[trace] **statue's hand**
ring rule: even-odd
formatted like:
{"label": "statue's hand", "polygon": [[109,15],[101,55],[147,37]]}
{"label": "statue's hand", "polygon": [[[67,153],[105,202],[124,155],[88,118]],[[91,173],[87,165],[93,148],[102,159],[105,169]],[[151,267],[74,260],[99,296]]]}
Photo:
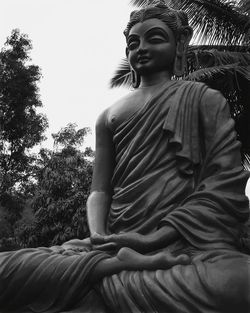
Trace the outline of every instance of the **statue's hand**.
{"label": "statue's hand", "polygon": [[150,243],[150,235],[142,235],[138,233],[134,232],[128,232],[130,233],[125,233],[115,234],[103,236],[96,233],[91,236],[91,241],[93,245],[97,245],[100,247],[104,247],[108,244],[112,244],[113,250],[114,248],[119,249],[123,247],[127,247],[131,248],[136,251],[141,252],[146,252],[147,248]]}
{"label": "statue's hand", "polygon": [[[179,234],[173,226],[169,225],[165,225],[167,226],[162,227],[158,230],[152,233],[145,235],[140,234],[135,232],[122,233],[109,235],[101,235],[96,233],[92,235],[90,239],[92,244],[100,247],[104,247],[108,244],[112,244],[113,251],[115,248],[118,250],[123,247],[128,247],[138,252],[143,253],[154,251],[166,247],[171,243],[175,241],[179,238]],[[104,250],[103,248],[99,250]]]}
{"label": "statue's hand", "polygon": [[91,243],[90,238],[86,238],[82,240],[80,239],[72,239],[62,244],[61,247],[64,249],[91,249]]}
{"label": "statue's hand", "polygon": [[98,244],[94,244],[91,239],[92,238],[86,238],[82,240],[78,239],[73,239],[66,242],[61,246],[59,247],[64,251],[86,251],[97,250],[108,251],[112,251],[116,249],[116,245],[113,243]]}

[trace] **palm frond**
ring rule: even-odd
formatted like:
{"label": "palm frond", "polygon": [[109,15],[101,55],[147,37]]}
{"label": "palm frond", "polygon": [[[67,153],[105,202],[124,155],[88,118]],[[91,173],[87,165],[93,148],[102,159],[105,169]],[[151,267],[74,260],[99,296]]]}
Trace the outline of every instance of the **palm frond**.
{"label": "palm frond", "polygon": [[236,52],[224,51],[210,50],[210,52],[214,57],[216,66],[217,65],[223,65],[237,63],[243,66],[247,66],[250,65],[250,53],[242,53]]}
{"label": "palm frond", "polygon": [[240,66],[236,63],[237,64],[232,64],[216,66],[205,68],[201,68],[191,73],[184,77],[185,80],[198,81],[203,82],[216,81],[218,77],[225,76],[225,74],[228,78],[228,76],[237,74],[243,77],[247,80],[250,81],[250,66],[244,67],[246,66]]}
{"label": "palm frond", "polygon": [[110,86],[111,88],[115,87],[126,86],[131,86],[131,80],[130,67],[128,62],[127,59],[123,58],[119,66],[115,72],[113,77],[111,78],[110,82]]}
{"label": "palm frond", "polygon": [[250,0],[241,0],[239,3],[239,8],[242,13],[245,13],[250,16]]}
{"label": "palm frond", "polygon": [[242,112],[244,108],[248,107],[248,101],[244,95],[249,88],[250,84],[250,66],[241,66],[238,64],[230,64],[226,65],[218,65],[211,67],[205,68],[201,68],[190,73],[182,79],[201,82],[206,83],[210,87],[217,90],[221,91],[223,95],[227,98],[231,108],[231,112],[232,116],[238,116],[240,112]]}
{"label": "palm frond", "polygon": [[246,152],[246,153],[243,154],[243,167],[246,169],[244,170],[250,171],[250,154]]}
{"label": "palm frond", "polygon": [[130,3],[131,4],[135,6],[140,8],[141,7],[148,5],[152,5],[156,3],[159,3],[159,0],[131,0]]}
{"label": "palm frond", "polygon": [[249,34],[248,32],[250,28],[249,17],[245,14],[240,12],[236,3],[225,0],[165,0],[173,7],[184,10],[188,14],[191,26],[194,28],[195,32],[194,40],[199,40],[200,43],[217,44],[234,44],[249,43]]}
{"label": "palm frond", "polygon": [[236,63],[242,66],[246,66],[250,65],[250,53],[229,51],[220,51],[216,49],[212,49],[206,50],[200,49],[200,47],[195,48],[197,49],[189,49],[187,57],[188,61],[188,66],[189,72],[200,68],[204,68],[223,65],[235,64]]}
{"label": "palm frond", "polygon": [[198,50],[196,49],[203,50],[208,50],[215,49],[218,51],[226,51],[239,52],[246,53],[244,52],[249,52],[250,54],[250,46],[248,45],[233,45],[229,44],[231,45],[190,45],[188,49],[189,52],[191,52],[194,50]]}

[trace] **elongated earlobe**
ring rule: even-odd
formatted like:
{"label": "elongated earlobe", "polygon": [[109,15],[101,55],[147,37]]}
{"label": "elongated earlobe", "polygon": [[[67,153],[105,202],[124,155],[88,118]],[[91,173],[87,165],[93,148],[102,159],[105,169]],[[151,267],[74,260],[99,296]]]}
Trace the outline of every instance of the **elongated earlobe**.
{"label": "elongated earlobe", "polygon": [[131,75],[131,79],[132,87],[134,88],[138,88],[140,84],[140,77],[135,70],[131,68],[131,72],[130,70]]}
{"label": "elongated earlobe", "polygon": [[179,38],[177,42],[176,49],[176,54],[174,66],[174,75],[178,76],[182,76],[184,75],[187,63],[187,57],[186,57],[188,45],[191,39],[192,35],[193,32],[191,27],[186,26],[186,27],[181,30]]}
{"label": "elongated earlobe", "polygon": [[[139,87],[140,83],[140,75],[138,75],[136,71],[130,66],[130,74],[132,87],[136,89],[137,88]],[[127,58],[128,58],[129,51],[127,47],[126,48],[126,52],[125,50],[126,54]]]}

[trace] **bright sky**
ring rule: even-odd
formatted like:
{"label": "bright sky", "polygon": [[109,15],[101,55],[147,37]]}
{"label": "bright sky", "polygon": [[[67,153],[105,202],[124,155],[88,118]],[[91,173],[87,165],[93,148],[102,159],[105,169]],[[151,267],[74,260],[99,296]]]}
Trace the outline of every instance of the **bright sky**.
{"label": "bright sky", "polygon": [[[47,115],[49,122],[49,128],[47,132],[48,140],[42,145],[52,149],[52,140],[50,134],[58,131],[69,123],[76,123],[80,128],[88,126],[94,131],[95,120],[103,110],[129,91],[123,88],[109,89],[109,81],[120,62],[125,55],[125,38],[123,34],[132,8],[128,0],[47,0],[0,0],[1,11],[0,16],[0,47],[2,47],[13,28],[19,28],[22,33],[26,33],[32,41],[33,47],[31,54],[33,64],[40,66],[43,75],[40,85],[40,93],[43,104],[41,111]],[[94,134],[87,137],[87,144],[94,148]]]}
{"label": "bright sky", "polygon": [[[97,116],[107,107],[129,91],[123,88],[109,89],[109,81],[121,60],[125,55],[125,39],[123,33],[129,18],[132,7],[127,0],[0,0],[0,47],[3,47],[4,43],[14,28],[19,28],[21,32],[27,34],[32,41],[33,47],[31,54],[33,64],[40,66],[43,75],[40,85],[40,93],[43,104],[41,112],[45,113],[49,121],[49,128],[47,132],[48,140],[41,145],[52,149],[51,133],[57,132],[69,123],[76,123],[79,128],[90,127],[93,134],[87,138],[86,143],[94,148],[94,127]],[[250,182],[246,190],[250,195]]]}

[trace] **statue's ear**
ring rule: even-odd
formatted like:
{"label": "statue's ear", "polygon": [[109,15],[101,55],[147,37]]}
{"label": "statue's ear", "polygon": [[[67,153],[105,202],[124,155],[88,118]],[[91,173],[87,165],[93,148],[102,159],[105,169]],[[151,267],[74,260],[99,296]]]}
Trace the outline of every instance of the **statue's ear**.
{"label": "statue's ear", "polygon": [[[140,75],[137,74],[139,73],[136,73],[134,69],[130,66],[130,71],[131,83],[133,88],[138,88],[140,84]],[[125,54],[126,52],[126,56],[128,59],[129,50],[126,46]]]}
{"label": "statue's ear", "polygon": [[128,47],[126,47],[125,52],[127,59],[128,57],[129,51]]}
{"label": "statue's ear", "polygon": [[186,66],[186,56],[188,45],[192,37],[193,31],[191,27],[187,26],[184,26],[180,31],[177,42],[176,47],[176,54],[174,66],[174,74],[177,76],[181,76],[184,74]]}

